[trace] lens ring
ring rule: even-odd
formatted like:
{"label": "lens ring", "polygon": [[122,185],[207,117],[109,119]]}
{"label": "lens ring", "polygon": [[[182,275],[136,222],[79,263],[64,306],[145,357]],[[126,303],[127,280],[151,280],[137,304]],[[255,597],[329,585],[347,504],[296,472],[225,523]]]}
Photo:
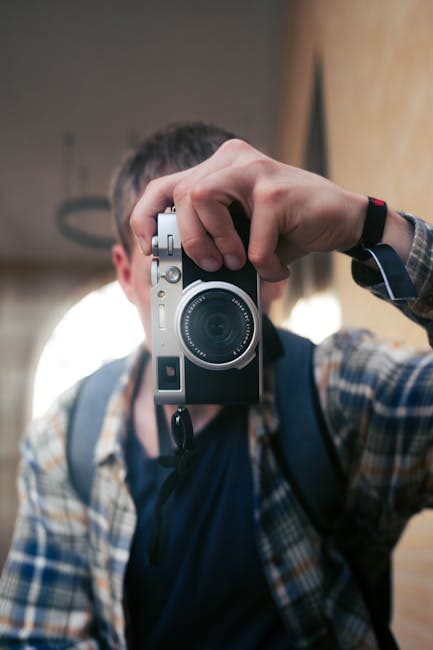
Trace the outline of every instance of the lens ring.
{"label": "lens ring", "polygon": [[250,309],[238,296],[226,290],[216,289],[207,289],[190,300],[185,306],[181,320],[181,335],[185,344],[194,356],[204,359],[210,363],[227,363],[243,354],[252,340],[254,324]]}
{"label": "lens ring", "polygon": [[248,363],[254,355],[260,334],[260,322],[257,307],[251,297],[237,286],[223,282],[200,282],[188,288],[178,306],[175,319],[178,340],[186,356],[197,365],[215,370],[223,370],[232,367],[242,367]]}

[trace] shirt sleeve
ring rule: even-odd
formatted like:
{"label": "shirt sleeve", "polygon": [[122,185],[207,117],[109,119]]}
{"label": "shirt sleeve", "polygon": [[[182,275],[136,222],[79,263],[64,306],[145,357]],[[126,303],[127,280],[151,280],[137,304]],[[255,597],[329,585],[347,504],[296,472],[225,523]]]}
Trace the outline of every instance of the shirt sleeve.
{"label": "shirt sleeve", "polygon": [[[409,256],[406,265],[406,269],[417,290],[418,296],[416,300],[405,303],[392,303],[406,316],[420,325],[426,330],[430,344],[433,348],[433,228],[426,222],[407,213],[400,213],[414,225],[414,238]],[[355,280],[359,285],[368,289],[379,298],[389,301],[388,294],[379,274],[354,260],[353,265]]]}
{"label": "shirt sleeve", "polygon": [[70,648],[78,650],[95,650],[99,646],[91,634],[93,613],[88,553],[87,511],[76,495],[68,479],[65,452],[65,433],[68,413],[75,391],[68,391],[45,417],[35,422],[24,440],[18,478],[19,509],[12,542],[0,582],[0,648],[59,650]]}
{"label": "shirt sleeve", "polygon": [[345,472],[349,479],[348,498],[353,509],[371,530],[395,531],[396,536],[410,517],[423,508],[433,506],[433,406],[432,393],[433,353],[416,354],[399,346],[381,341],[365,330],[344,330],[317,346],[314,359],[315,373],[322,409]]}

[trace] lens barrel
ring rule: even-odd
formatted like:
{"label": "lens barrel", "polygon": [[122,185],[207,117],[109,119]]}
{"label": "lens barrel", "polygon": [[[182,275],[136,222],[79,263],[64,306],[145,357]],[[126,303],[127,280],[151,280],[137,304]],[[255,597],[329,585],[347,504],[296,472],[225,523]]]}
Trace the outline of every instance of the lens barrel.
{"label": "lens barrel", "polygon": [[245,354],[250,353],[257,339],[257,328],[258,320],[256,307],[249,296],[244,292],[233,285],[215,282],[206,284],[182,302],[178,316],[178,336],[186,355],[194,362],[207,367],[212,366],[217,370],[219,365],[224,367],[240,365]]}

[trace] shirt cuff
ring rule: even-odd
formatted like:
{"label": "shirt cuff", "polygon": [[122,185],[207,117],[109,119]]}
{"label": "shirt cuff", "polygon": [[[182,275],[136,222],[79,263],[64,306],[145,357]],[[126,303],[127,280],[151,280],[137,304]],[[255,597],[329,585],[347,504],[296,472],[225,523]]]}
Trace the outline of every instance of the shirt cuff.
{"label": "shirt cuff", "polygon": [[[430,234],[430,244],[433,245],[433,231],[426,223],[418,219],[407,213],[399,213],[405,218],[413,224],[414,228],[414,237],[411,248],[405,268],[416,288],[419,296],[421,296],[420,287],[424,282],[427,271],[422,261],[425,256],[426,244],[426,240]],[[376,269],[368,266],[354,259],[352,265],[352,275],[355,282],[360,286],[369,290],[377,296],[389,301],[389,293],[380,272]],[[431,269],[429,274],[432,275],[433,267],[430,262]]]}
{"label": "shirt cuff", "polygon": [[416,317],[424,319],[433,319],[433,227],[424,221],[404,212],[403,216],[412,222],[414,226],[414,238],[410,254],[407,262],[406,267],[418,291],[418,298],[410,304],[411,310]]}

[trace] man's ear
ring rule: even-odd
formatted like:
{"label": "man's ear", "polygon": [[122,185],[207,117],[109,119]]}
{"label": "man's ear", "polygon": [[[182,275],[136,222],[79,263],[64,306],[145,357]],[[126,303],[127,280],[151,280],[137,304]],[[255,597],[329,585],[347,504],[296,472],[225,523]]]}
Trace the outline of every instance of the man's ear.
{"label": "man's ear", "polygon": [[131,262],[125,250],[121,244],[115,244],[112,248],[112,258],[116,271],[117,279],[129,301],[135,304],[134,294],[131,283]]}

